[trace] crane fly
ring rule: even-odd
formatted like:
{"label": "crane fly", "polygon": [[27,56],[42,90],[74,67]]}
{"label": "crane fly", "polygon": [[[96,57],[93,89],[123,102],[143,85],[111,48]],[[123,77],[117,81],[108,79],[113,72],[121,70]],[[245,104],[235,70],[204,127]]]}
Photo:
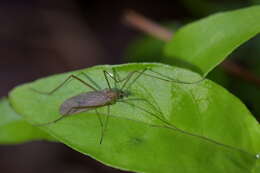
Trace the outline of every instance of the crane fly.
{"label": "crane fly", "polygon": [[[62,83],[55,88],[49,92],[44,92],[33,89],[36,92],[42,94],[51,95],[59,89],[67,82],[71,79],[75,79],[93,91],[82,93],[67,99],[60,106],[59,112],[62,116],[54,120],[40,125],[46,125],[57,122],[69,115],[72,115],[77,113],[84,112],[91,110],[95,110],[99,121],[101,126],[101,131],[100,144],[103,142],[104,133],[108,123],[108,119],[110,115],[110,106],[115,104],[118,102],[126,103],[131,106],[133,106],[144,112],[145,112],[164,123],[164,126],[158,125],[151,125],[159,128],[165,128],[178,131],[181,133],[191,136],[196,137],[201,139],[229,149],[236,150],[247,154],[251,154],[239,148],[227,145],[206,137],[185,131],[171,123],[154,113],[143,108],[139,105],[132,104],[126,101],[128,96],[133,95],[128,89],[143,75],[145,75],[157,79],[168,82],[172,82],[184,84],[193,84],[202,82],[205,78],[193,82],[181,81],[177,80],[153,70],[153,69],[144,68],[143,70],[139,71],[133,71],[128,73],[125,78],[121,79],[115,69],[113,67],[113,75],[105,70],[104,69],[103,74],[107,84],[107,88],[103,89],[94,81],[91,77],[84,73],[82,73],[92,84],[87,83],[76,75],[71,75],[65,79]],[[107,112],[105,120],[102,120],[101,115],[96,109],[107,106]],[[136,98],[132,100],[144,101],[156,109],[154,106],[145,99]],[[109,78],[111,78],[114,82],[113,88],[110,83]],[[253,157],[260,158],[259,153]],[[158,113],[162,115],[162,111],[155,111]],[[146,73],[146,71],[149,71],[153,74]],[[117,85],[121,83],[123,84],[120,87]],[[138,74],[135,77],[134,74]]]}
{"label": "crane fly", "polygon": [[[143,75],[169,82],[173,82],[185,84],[190,84],[200,82],[201,80],[194,82],[189,82],[179,81],[171,78],[162,74],[151,69],[145,68],[139,71],[138,70],[130,72],[124,78],[120,79],[119,75],[114,68],[112,69],[113,73],[112,74],[105,70],[103,70],[103,74],[107,84],[107,88],[103,89],[89,76],[85,73],[81,72],[91,83],[91,84],[83,80],[76,75],[71,75],[55,88],[49,92],[44,92],[33,89],[36,92],[41,94],[52,95],[66,83],[71,79],[77,80],[88,88],[92,90],[84,93],[81,93],[66,100],[60,105],[59,112],[62,116],[54,120],[40,125],[46,125],[58,122],[67,116],[82,112],[85,112],[91,110],[95,110],[99,120],[102,129],[101,134],[100,143],[102,143],[103,138],[105,130],[107,126],[110,113],[110,106],[120,102],[126,103],[132,106],[134,106],[143,111],[150,114],[156,118],[169,125],[166,120],[163,119],[159,116],[146,110],[139,106],[126,102],[125,99],[131,94],[128,89]],[[105,120],[102,120],[101,116],[97,109],[106,106],[107,108],[107,112]],[[148,101],[143,99],[131,99],[134,100],[144,101],[148,104]],[[109,78],[111,78],[114,82],[114,86],[111,85]],[[153,74],[144,73],[148,70],[151,71]],[[118,84],[122,83],[119,88]]]}

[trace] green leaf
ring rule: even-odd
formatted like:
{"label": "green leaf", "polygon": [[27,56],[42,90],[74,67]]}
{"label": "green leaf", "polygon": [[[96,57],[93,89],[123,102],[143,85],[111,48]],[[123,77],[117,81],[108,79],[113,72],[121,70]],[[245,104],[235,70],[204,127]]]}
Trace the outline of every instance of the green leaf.
{"label": "green leaf", "polygon": [[8,100],[5,98],[0,100],[0,108],[1,112],[0,117],[0,144],[14,144],[21,143],[33,140],[37,140],[44,139],[52,140],[52,138],[44,132],[35,127],[34,127],[25,121],[18,115],[15,112],[10,106]]}
{"label": "green leaf", "polygon": [[259,33],[260,29],[260,22],[258,22],[260,17],[260,6],[255,6],[246,8],[229,12],[219,13],[208,17],[198,21],[185,26],[178,31],[176,33],[173,38],[165,47],[165,53],[168,57],[175,58],[176,62],[182,65],[198,72],[205,75],[221,62],[234,50],[239,46],[245,42]]}
{"label": "green leaf", "polygon": [[204,16],[214,12],[228,10],[242,7],[243,6],[247,6],[249,3],[246,1],[226,1],[222,2],[207,0],[198,0],[194,1],[190,0],[181,0],[181,3],[183,3],[186,9],[187,8],[193,15],[194,16]]}
{"label": "green leaf", "polygon": [[[257,169],[258,160],[256,154],[260,152],[260,126],[243,104],[235,97],[220,86],[209,80],[194,84],[183,84],[165,81],[147,75],[155,75],[151,70],[147,70],[129,89],[128,104],[121,102],[117,102],[110,107],[110,116],[109,121],[102,144],[99,144],[101,135],[101,128],[95,109],[67,117],[55,123],[40,127],[58,140],[80,152],[90,156],[107,165],[125,170],[154,173],[163,172],[186,173],[201,173],[206,172],[217,173],[221,172],[234,173],[250,173]],[[66,79],[69,75],[73,74],[90,83],[89,76],[102,88],[107,88],[107,83],[103,75],[103,69],[111,73],[113,67],[121,78],[134,71],[148,68],[172,78],[188,82],[193,82],[201,79],[198,74],[184,69],[160,64],[127,64],[115,66],[100,66],[53,76],[17,87],[10,94],[10,99],[16,111],[32,124],[47,123],[60,117],[59,108],[62,103],[69,98],[83,92],[92,91],[76,80],[71,80],[55,93],[51,95],[44,95],[34,91],[36,89],[42,91],[50,91]],[[107,117],[106,107],[99,107],[98,110],[103,120]],[[79,74],[85,72],[89,77]],[[158,78],[163,76],[155,74]],[[141,73],[136,73],[135,76]]]}
{"label": "green leaf", "polygon": [[148,36],[143,36],[135,40],[130,44],[129,45],[126,51],[126,56],[127,62],[158,62],[162,61],[163,55],[163,50],[165,43],[164,41],[156,39],[152,37]]}
{"label": "green leaf", "polygon": [[[165,62],[164,54],[163,49],[166,43],[163,41],[149,35],[140,35],[134,40],[129,44],[125,51],[125,56],[126,62]],[[181,24],[176,22],[165,22],[161,25],[174,33],[176,31],[175,30],[181,26]]]}

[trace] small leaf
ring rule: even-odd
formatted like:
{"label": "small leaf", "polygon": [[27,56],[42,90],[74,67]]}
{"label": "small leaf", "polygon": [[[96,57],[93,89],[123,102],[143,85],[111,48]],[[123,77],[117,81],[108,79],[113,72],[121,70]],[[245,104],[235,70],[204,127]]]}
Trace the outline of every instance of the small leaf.
{"label": "small leaf", "polygon": [[216,66],[220,63],[239,46],[248,40],[256,35],[260,32],[260,22],[258,22],[260,18],[260,6],[255,6],[246,8],[229,12],[219,13],[208,17],[185,26],[178,31],[176,33],[173,38],[165,47],[165,53],[167,57],[175,58],[176,62],[182,65],[198,72],[204,75],[204,76]]}
{"label": "small leaf", "polygon": [[[128,100],[128,104],[121,102],[117,102],[111,106],[109,121],[102,144],[99,144],[101,133],[101,128],[95,110],[85,112],[69,116],[55,123],[41,127],[60,141],[80,152],[90,156],[107,165],[126,170],[141,172],[148,172],[201,173],[206,172],[217,173],[221,172],[234,173],[250,173],[255,169],[258,162],[256,155],[260,150],[260,128],[258,123],[242,103],[234,96],[218,85],[208,80],[195,84],[182,84],[163,81],[143,74],[132,86],[129,90],[130,95],[128,99],[139,98],[132,101]],[[198,74],[180,68],[157,64],[126,64],[115,66],[100,66],[45,78],[15,88],[10,94],[10,99],[16,111],[32,124],[49,122],[61,116],[59,112],[60,105],[69,98],[83,92],[92,91],[75,80],[71,80],[54,94],[50,96],[37,93],[31,88],[46,92],[51,90],[66,79],[69,75],[73,74],[90,83],[89,77],[98,84],[102,88],[107,88],[107,84],[103,74],[103,70],[111,72],[113,67],[122,79],[130,72],[147,68],[151,69],[169,77],[184,81],[192,81],[200,79]],[[107,116],[106,107],[97,108],[103,119]],[[80,72],[86,73],[90,77],[83,76]],[[153,74],[149,69],[145,74]]]}
{"label": "small leaf", "polygon": [[20,116],[16,114],[12,108],[11,108],[7,99],[5,98],[4,98],[0,100],[0,112],[1,110],[0,117],[0,144],[14,144],[21,143],[33,140],[38,140],[42,139],[53,140],[51,137],[44,132],[35,127],[34,127],[25,121]]}

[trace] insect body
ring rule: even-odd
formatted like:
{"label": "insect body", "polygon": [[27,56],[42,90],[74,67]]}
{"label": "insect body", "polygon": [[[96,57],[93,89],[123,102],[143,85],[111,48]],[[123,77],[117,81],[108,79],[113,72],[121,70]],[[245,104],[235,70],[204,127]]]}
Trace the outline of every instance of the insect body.
{"label": "insect body", "polygon": [[[130,95],[128,88],[138,80],[142,74],[151,77],[169,82],[174,82],[178,83],[191,84],[188,83],[177,81],[161,74],[152,70],[149,71],[154,74],[148,74],[144,72],[149,69],[146,68],[141,71],[137,71],[129,72],[125,78],[121,79],[115,70],[113,68],[113,75],[106,71],[103,71],[104,77],[107,83],[108,87],[103,89],[96,83],[87,74],[83,73],[89,80],[92,84],[86,82],[77,76],[73,75],[70,76],[63,82],[58,86],[48,93],[44,92],[38,91],[34,89],[33,90],[39,93],[44,94],[51,95],[64,85],[68,81],[73,78],[92,90],[84,93],[81,93],[66,100],[61,104],[59,111],[62,116],[58,118],[53,121],[38,125],[47,125],[58,121],[69,115],[92,110],[95,110],[101,125],[102,131],[100,143],[102,142],[104,132],[106,128],[108,122],[108,118],[110,114],[110,106],[118,102],[119,101],[125,103],[129,105],[134,105],[128,102],[124,99]],[[107,116],[103,122],[102,119],[97,109],[107,106]],[[167,124],[167,122],[156,115],[136,105],[135,107],[149,114]],[[110,76],[114,81],[114,85],[112,88],[108,79]],[[133,100],[145,101],[145,102],[151,105],[147,100],[143,99],[130,99]],[[118,87],[118,84],[121,84],[121,87]]]}
{"label": "insect body", "polygon": [[128,96],[128,93],[123,91],[119,89],[114,88],[110,89],[108,88],[98,91],[92,91],[85,93],[80,94],[76,96],[74,96],[66,100],[60,107],[60,114],[63,115],[69,115],[86,111],[100,107],[107,106],[115,104],[117,100],[122,99]]}
{"label": "insect body", "polygon": [[[38,91],[34,89],[33,90],[39,93],[44,94],[51,95],[64,85],[69,79],[73,78],[94,91],[91,91],[79,94],[68,99],[63,102],[60,107],[60,111],[59,111],[62,116],[57,119],[53,121],[38,125],[46,125],[57,122],[62,119],[68,115],[70,115],[95,109],[101,125],[102,129],[102,133],[100,143],[102,142],[103,136],[104,131],[107,125],[109,114],[110,116],[110,106],[116,103],[117,101],[122,100],[131,94],[124,88],[129,88],[144,72],[146,69],[140,72],[134,78],[133,75],[136,71],[129,73],[125,78],[121,79],[118,78],[118,75],[114,69],[113,71],[113,75],[107,72],[108,71],[103,71],[104,76],[107,82],[108,88],[102,89],[88,76],[84,73],[83,73],[97,88],[74,75],[69,76],[65,81],[51,91],[46,93],[44,92]],[[105,121],[103,122],[97,110],[97,108],[103,107],[107,106],[107,115]],[[112,78],[114,81],[114,87],[112,88],[109,82],[108,77]],[[119,89],[117,85],[119,83],[123,83]],[[132,82],[128,86],[127,83],[133,78]]]}
{"label": "insect body", "polygon": [[[66,80],[57,87],[51,91],[46,93],[32,89],[39,93],[50,95],[52,94],[64,85],[69,79],[73,78],[80,82],[94,91],[91,91],[79,94],[68,99],[63,102],[60,107],[60,113],[62,116],[55,120],[41,125],[45,125],[49,124],[54,123],[62,119],[68,115],[70,115],[91,110],[95,110],[101,125],[101,134],[100,143],[102,143],[103,138],[106,127],[108,122],[108,118],[110,114],[110,106],[120,101],[121,102],[134,106],[140,110],[147,113],[152,116],[164,123],[164,125],[152,125],[155,127],[171,129],[190,136],[196,137],[209,142],[216,144],[216,145],[246,153],[246,151],[227,145],[206,137],[188,132],[179,128],[156,114],[147,110],[143,108],[139,105],[135,105],[126,101],[126,98],[131,95],[127,89],[143,74],[147,76],[151,77],[168,82],[173,82],[185,84],[189,84],[198,83],[204,80],[204,78],[198,81],[192,82],[187,82],[175,80],[156,71],[150,70],[152,74],[144,73],[147,69],[140,71],[136,71],[130,72],[124,79],[120,79],[117,73],[114,70],[112,75],[104,70],[104,76],[107,82],[108,88],[102,89],[93,81],[90,77],[86,76],[91,81],[93,85],[91,85],[74,75],[69,76]],[[97,108],[105,107],[106,105],[107,109],[106,120],[102,121],[101,117],[97,110]],[[108,77],[112,78],[114,81],[114,87],[111,87],[109,82]],[[148,100],[140,99],[138,100],[144,101],[149,104]],[[116,86],[120,83],[122,83],[121,87]],[[254,157],[259,158],[259,154]],[[139,74],[134,77],[134,76],[135,73]],[[163,114],[159,110],[159,114]],[[154,106],[151,104],[152,108]],[[95,89],[94,84],[96,87]]]}

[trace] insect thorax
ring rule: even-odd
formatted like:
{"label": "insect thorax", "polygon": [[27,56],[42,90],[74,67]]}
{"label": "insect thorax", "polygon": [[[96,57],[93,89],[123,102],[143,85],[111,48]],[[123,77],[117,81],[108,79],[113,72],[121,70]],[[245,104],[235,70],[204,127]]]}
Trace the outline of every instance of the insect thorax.
{"label": "insect thorax", "polygon": [[108,97],[110,98],[111,102],[115,102],[119,99],[123,99],[123,98],[128,96],[129,94],[128,92],[121,90],[117,88],[114,88],[110,89],[105,89],[103,90],[107,96]]}

